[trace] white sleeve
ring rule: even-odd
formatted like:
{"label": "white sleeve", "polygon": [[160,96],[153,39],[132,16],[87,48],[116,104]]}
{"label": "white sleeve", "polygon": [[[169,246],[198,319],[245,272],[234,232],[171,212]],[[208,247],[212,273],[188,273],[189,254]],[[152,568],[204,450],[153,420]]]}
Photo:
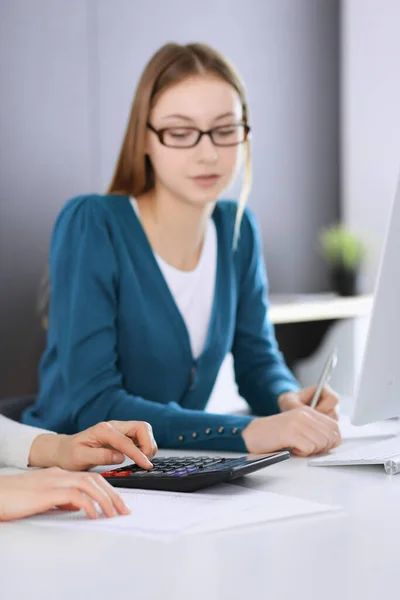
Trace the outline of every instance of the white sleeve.
{"label": "white sleeve", "polygon": [[35,438],[42,433],[50,433],[48,431],[16,422],[0,415],[0,465],[5,466],[9,466],[21,468],[27,468],[31,446]]}

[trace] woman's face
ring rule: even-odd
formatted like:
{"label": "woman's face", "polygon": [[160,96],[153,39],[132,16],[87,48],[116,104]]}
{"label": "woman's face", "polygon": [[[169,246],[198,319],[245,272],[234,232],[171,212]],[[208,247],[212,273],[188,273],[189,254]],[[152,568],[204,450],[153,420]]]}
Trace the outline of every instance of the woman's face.
{"label": "woman's face", "polygon": [[190,203],[203,204],[216,201],[223,191],[230,185],[236,174],[241,162],[243,144],[231,146],[215,146],[208,135],[203,135],[197,145],[188,148],[183,146],[191,142],[196,134],[185,128],[194,127],[205,131],[215,127],[222,127],[216,134],[218,142],[226,143],[233,140],[238,130],[230,126],[242,123],[242,108],[239,96],[234,88],[222,79],[208,75],[200,75],[188,78],[163,92],[150,113],[149,123],[157,130],[168,128],[164,140],[169,143],[180,147],[167,147],[161,143],[155,132],[148,130],[147,150],[155,172],[156,186],[164,188],[173,196]]}

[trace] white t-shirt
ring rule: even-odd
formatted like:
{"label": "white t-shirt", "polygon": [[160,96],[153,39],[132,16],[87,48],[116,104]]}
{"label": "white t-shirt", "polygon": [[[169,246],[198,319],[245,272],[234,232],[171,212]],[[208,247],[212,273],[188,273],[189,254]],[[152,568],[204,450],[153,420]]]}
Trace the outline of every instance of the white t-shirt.
{"label": "white t-shirt", "polygon": [[[154,252],[154,254],[163,275],[168,285],[176,304],[182,315],[189,334],[193,357],[198,358],[205,346],[212,310],[214,296],[217,261],[217,234],[214,221],[209,219],[202,251],[198,264],[194,270],[189,272],[179,270],[170,265]],[[135,199],[131,198],[132,205],[139,219],[140,215],[138,205]]]}
{"label": "white t-shirt", "polygon": [[40,434],[49,432],[44,430],[19,423],[0,415],[0,466],[9,466],[21,468],[27,468],[31,446],[35,438]]}

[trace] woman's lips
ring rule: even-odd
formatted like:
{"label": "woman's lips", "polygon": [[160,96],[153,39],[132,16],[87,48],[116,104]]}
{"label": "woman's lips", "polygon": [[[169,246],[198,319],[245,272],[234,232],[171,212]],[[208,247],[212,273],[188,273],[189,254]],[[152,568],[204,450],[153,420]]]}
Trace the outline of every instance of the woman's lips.
{"label": "woman's lips", "polygon": [[203,175],[190,178],[197,184],[202,187],[211,187],[216,184],[219,180],[220,176],[216,174],[213,174],[209,175]]}

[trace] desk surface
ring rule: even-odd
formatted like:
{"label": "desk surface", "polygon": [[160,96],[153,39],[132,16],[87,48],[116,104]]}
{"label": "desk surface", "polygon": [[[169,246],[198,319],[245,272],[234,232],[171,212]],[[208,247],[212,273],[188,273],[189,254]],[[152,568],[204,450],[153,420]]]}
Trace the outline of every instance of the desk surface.
{"label": "desk surface", "polygon": [[52,599],[125,600],[132,597],[141,600],[225,600],[270,598],[274,600],[374,600],[378,598],[399,599],[397,568],[400,543],[400,476],[389,477],[381,466],[321,468],[309,467],[304,459],[294,458],[246,477],[240,483],[245,486],[345,507],[343,513],[297,519],[224,533],[193,536],[179,539],[169,544],[113,533],[71,532],[67,530],[35,527],[22,522],[0,525],[0,552],[1,600]]}
{"label": "desk surface", "polygon": [[269,315],[272,322],[276,324],[350,318],[368,315],[372,307],[373,295],[364,295],[349,297],[343,297],[328,293],[320,293],[322,294],[278,295],[271,294],[269,298],[270,302]]}

